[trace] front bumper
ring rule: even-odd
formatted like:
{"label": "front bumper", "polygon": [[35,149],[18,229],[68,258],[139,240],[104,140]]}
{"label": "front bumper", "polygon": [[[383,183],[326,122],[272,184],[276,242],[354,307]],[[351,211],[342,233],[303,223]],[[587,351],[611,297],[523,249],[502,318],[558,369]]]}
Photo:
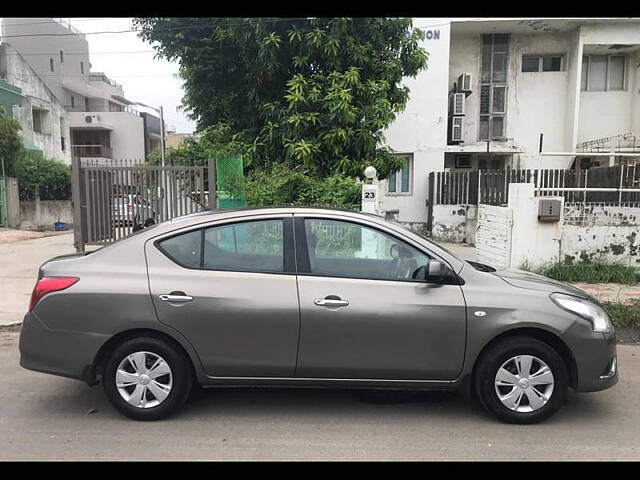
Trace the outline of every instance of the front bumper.
{"label": "front bumper", "polygon": [[618,381],[618,370],[615,333],[603,333],[593,332],[592,327],[584,322],[575,322],[561,337],[570,348],[576,364],[577,375],[575,388],[576,392],[591,392],[603,390],[614,386]]}
{"label": "front bumper", "polygon": [[89,384],[94,382],[93,362],[101,346],[108,340],[110,336],[83,332],[76,332],[53,330],[47,327],[32,311],[25,315],[21,328],[19,344],[20,358],[20,365],[27,369],[82,380]]}

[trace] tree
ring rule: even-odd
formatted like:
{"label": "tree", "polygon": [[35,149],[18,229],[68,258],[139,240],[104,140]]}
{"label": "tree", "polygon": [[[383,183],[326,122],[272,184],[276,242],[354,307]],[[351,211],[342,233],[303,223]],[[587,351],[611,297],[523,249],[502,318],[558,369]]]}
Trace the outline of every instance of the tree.
{"label": "tree", "polygon": [[270,168],[277,163],[319,177],[340,173],[359,176],[367,165],[374,164],[382,178],[401,167],[402,161],[385,146],[383,132],[405,107],[410,91],[400,83],[404,77],[414,76],[426,66],[427,54],[419,45],[424,32],[413,28],[410,19],[360,18],[285,19],[280,18],[137,18],[134,24],[141,29],[140,37],[153,44],[158,56],[179,63],[185,90],[183,101],[187,114],[196,121],[199,129],[225,130],[228,135],[215,141],[225,141],[244,153],[245,161],[252,168]]}
{"label": "tree", "polygon": [[[4,165],[4,175],[10,176],[14,176],[16,171],[16,166],[19,160],[24,154],[24,149],[20,134],[21,127],[18,121],[6,115],[4,109],[0,106],[0,158]],[[3,172],[0,169],[0,176]]]}

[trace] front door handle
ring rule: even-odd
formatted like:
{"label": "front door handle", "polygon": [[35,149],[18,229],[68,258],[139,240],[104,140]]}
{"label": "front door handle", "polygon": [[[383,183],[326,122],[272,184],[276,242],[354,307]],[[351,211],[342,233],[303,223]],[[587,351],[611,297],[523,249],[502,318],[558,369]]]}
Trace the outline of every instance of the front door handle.
{"label": "front door handle", "polygon": [[166,302],[173,303],[185,303],[193,301],[193,297],[185,294],[182,292],[172,292],[169,294],[165,294],[159,295],[159,299]]}
{"label": "front door handle", "polygon": [[314,300],[314,304],[318,306],[331,307],[335,307],[348,306],[350,301],[340,299],[339,297],[333,296],[329,296],[324,298],[318,298]]}

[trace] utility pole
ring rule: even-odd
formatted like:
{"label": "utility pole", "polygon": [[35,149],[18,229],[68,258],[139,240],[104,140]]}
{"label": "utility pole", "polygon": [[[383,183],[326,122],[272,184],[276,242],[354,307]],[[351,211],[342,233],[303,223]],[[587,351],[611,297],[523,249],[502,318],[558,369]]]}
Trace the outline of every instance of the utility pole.
{"label": "utility pole", "polygon": [[165,130],[163,116],[163,108],[161,105],[159,108],[160,121],[161,135],[161,161],[163,168],[165,165]]}

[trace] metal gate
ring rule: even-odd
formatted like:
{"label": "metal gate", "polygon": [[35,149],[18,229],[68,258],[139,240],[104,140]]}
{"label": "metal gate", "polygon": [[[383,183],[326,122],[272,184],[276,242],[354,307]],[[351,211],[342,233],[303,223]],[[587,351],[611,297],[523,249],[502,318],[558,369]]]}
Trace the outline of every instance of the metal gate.
{"label": "metal gate", "polygon": [[86,244],[107,244],[123,238],[144,227],[215,206],[215,165],[211,159],[206,166],[154,166],[134,165],[133,162],[113,160],[74,159],[72,165],[72,184],[74,219],[74,243],[77,250],[82,252]]}
{"label": "metal gate", "polygon": [[5,177],[0,177],[0,227],[8,227],[8,217],[7,200],[7,196],[6,181]]}

